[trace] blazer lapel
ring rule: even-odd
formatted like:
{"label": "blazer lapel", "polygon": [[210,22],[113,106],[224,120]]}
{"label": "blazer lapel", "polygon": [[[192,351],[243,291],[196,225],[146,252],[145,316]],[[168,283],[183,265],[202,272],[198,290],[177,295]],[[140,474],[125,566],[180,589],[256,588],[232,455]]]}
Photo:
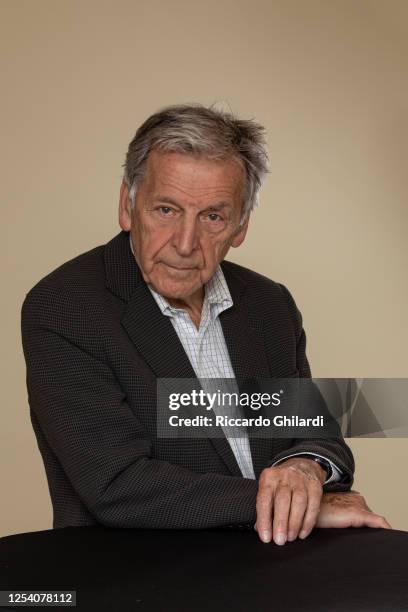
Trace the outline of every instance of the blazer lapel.
{"label": "blazer lapel", "polygon": [[173,326],[169,317],[163,315],[145,283],[139,283],[129,302],[122,320],[122,324],[141,355],[155,373],[158,378],[196,378],[195,373]]}
{"label": "blazer lapel", "polygon": [[256,317],[256,313],[250,312],[245,297],[246,285],[237,275],[230,272],[228,262],[223,262],[222,267],[233,301],[233,306],[219,314],[225,339],[234,371],[239,387],[243,385],[249,379],[265,377],[266,378],[270,376],[263,335],[263,322]]}
{"label": "blazer lapel", "polygon": [[[240,391],[257,386],[256,378],[271,378],[264,340],[263,327],[263,322],[256,317],[256,313],[249,311],[248,302],[245,298],[246,284],[235,274],[230,269],[229,261],[221,264],[233,301],[233,307],[220,313],[220,318],[231,361]],[[249,438],[254,472],[257,477],[270,460],[272,456],[272,439]]]}

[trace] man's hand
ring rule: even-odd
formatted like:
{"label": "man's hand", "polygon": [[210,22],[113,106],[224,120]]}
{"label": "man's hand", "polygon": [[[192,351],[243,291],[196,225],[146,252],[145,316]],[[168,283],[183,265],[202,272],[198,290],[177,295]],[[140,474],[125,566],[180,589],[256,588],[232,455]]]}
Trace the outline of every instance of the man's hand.
{"label": "man's hand", "polygon": [[372,512],[368,507],[363,496],[355,490],[349,492],[329,493],[325,493],[322,498],[320,510],[317,520],[316,526],[326,528],[366,527],[379,528],[392,528],[385,518]]}
{"label": "man's hand", "polygon": [[320,508],[323,491],[322,486],[326,478],[326,472],[320,465],[311,459],[293,457],[274,467],[264,469],[260,475],[256,506],[257,518],[255,527],[261,540],[266,543],[270,542],[273,536],[275,543],[279,545],[285,544],[287,540],[292,541],[299,537],[303,539],[311,532],[316,523]]}

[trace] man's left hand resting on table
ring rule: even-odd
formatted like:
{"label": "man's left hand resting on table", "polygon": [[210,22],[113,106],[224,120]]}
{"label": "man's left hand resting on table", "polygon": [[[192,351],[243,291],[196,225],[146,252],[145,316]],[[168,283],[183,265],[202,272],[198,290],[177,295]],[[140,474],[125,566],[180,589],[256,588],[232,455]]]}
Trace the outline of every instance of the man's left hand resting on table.
{"label": "man's left hand resting on table", "polygon": [[339,527],[359,527],[392,528],[385,518],[374,513],[369,509],[363,496],[356,491],[333,493],[323,493],[323,485],[326,475],[325,470],[315,461],[303,457],[289,459],[274,467],[267,468],[260,474],[256,508],[257,516],[255,528],[263,542],[268,543],[273,539],[275,543],[281,545],[298,537],[302,539],[306,538],[315,526],[328,528]]}

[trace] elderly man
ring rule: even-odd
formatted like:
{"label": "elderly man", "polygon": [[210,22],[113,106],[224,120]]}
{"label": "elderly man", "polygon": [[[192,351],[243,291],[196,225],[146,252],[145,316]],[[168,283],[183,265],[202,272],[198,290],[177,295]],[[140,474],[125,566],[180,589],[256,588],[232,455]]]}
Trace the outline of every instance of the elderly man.
{"label": "elderly man", "polygon": [[228,114],[196,105],[167,107],[146,120],[129,146],[120,194],[119,220],[122,231],[108,243],[76,257],[45,277],[28,294],[23,305],[22,326],[31,418],[45,466],[54,510],[54,527],[100,524],[116,527],[155,528],[205,528],[254,525],[262,541],[280,544],[307,536],[315,526],[389,526],[385,519],[371,512],[360,494],[350,491],[354,468],[353,455],[343,439],[249,439],[245,437],[182,439],[159,438],[156,426],[156,378],[196,378],[310,377],[301,318],[290,292],[282,285],[224,259],[230,249],[243,243],[261,182],[268,168],[262,127],[252,121],[239,120]]}

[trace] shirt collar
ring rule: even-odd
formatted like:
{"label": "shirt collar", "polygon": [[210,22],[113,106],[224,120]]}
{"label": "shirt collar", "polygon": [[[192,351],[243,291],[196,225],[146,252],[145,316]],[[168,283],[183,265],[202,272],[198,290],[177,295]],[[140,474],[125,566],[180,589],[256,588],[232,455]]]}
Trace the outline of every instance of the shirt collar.
{"label": "shirt collar", "polygon": [[[233,305],[233,301],[223,272],[220,265],[218,265],[212,277],[205,285],[205,294],[203,306],[203,313],[209,308],[213,321],[220,313]],[[167,316],[174,316],[181,312],[185,311],[182,309],[172,307],[164,297],[158,293],[149,285],[147,285],[162,313]],[[134,251],[130,233],[129,235],[129,242],[133,255]]]}

